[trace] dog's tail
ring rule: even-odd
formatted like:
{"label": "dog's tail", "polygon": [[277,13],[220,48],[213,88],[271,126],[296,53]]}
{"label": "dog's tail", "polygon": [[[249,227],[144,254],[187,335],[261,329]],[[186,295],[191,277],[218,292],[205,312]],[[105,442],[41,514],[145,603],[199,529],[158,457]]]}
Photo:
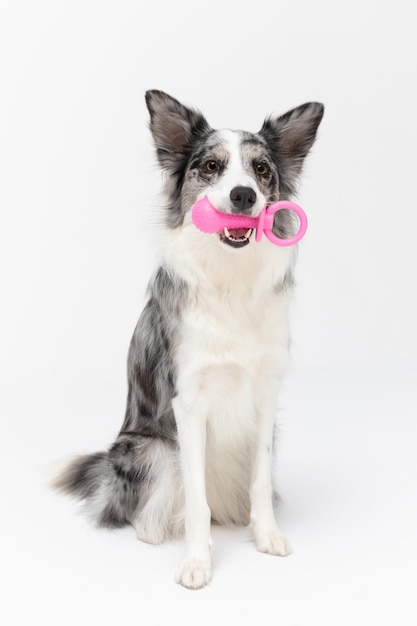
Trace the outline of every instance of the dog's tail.
{"label": "dog's tail", "polygon": [[72,459],[55,479],[52,481],[51,486],[58,491],[74,496],[78,499],[82,500],[93,496],[100,486],[104,475],[106,474],[108,463],[108,453],[104,452],[83,455]]}
{"label": "dog's tail", "polygon": [[53,481],[51,485],[56,490],[66,493],[84,501],[84,508],[88,515],[97,526],[114,528],[124,526],[130,522],[139,502],[141,475],[130,468],[120,467],[115,464],[111,450],[107,452],[100,452],[80,456],[72,460],[58,475]]}

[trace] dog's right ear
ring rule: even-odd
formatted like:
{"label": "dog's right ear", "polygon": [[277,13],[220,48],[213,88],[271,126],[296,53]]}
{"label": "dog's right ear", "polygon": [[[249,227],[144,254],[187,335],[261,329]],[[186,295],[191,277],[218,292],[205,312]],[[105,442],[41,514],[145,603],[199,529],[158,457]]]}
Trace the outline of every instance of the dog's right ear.
{"label": "dog's right ear", "polygon": [[174,173],[178,172],[186,162],[191,151],[194,140],[208,134],[211,129],[203,115],[197,110],[187,108],[174,98],[159,90],[148,90],[145,96],[147,106],[151,117],[150,127],[154,140],[159,161],[162,167]]}

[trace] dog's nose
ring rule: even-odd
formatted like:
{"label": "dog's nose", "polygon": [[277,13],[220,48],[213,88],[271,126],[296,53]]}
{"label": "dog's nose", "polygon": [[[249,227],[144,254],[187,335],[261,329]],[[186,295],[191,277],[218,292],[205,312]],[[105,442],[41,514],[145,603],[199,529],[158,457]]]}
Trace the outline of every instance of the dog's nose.
{"label": "dog's nose", "polygon": [[250,214],[252,208],[256,201],[256,193],[252,188],[248,187],[240,186],[236,186],[230,193],[230,198],[232,202],[232,213],[243,213]]}

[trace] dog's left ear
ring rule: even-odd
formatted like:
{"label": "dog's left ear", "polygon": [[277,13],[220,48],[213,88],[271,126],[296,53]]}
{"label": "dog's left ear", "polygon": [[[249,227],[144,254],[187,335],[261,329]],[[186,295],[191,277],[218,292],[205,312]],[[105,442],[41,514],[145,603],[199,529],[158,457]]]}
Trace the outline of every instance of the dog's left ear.
{"label": "dog's left ear", "polygon": [[207,134],[211,129],[204,117],[198,110],[191,109],[183,105],[176,99],[161,91],[155,90],[146,91],[146,102],[151,117],[150,127],[154,140],[159,161],[163,168],[169,170],[174,174],[178,172],[186,162],[191,151],[193,142],[197,139]]}
{"label": "dog's left ear", "polygon": [[264,123],[260,132],[270,147],[277,165],[280,181],[280,198],[287,199],[295,193],[298,180],[301,173],[304,160],[315,140],[318,127],[324,114],[324,105],[317,102],[309,102],[294,109],[277,118],[267,118]]}

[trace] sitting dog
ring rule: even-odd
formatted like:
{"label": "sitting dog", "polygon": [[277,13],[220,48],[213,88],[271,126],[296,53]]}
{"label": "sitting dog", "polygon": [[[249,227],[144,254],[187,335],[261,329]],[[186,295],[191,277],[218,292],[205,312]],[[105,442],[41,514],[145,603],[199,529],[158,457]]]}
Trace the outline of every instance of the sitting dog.
{"label": "sitting dog", "polygon": [[[202,588],[211,578],[211,523],[252,525],[257,550],[274,555],[287,555],[289,547],[274,518],[271,471],[274,448],[274,421],[280,382],[287,366],[289,341],[288,308],[292,291],[296,247],[277,247],[265,239],[256,243],[251,229],[232,229],[212,234],[201,233],[191,222],[191,209],[196,201],[206,196],[220,212],[257,216],[265,206],[293,196],[304,161],[315,139],[324,109],[320,103],[306,103],[279,117],[266,118],[259,133],[212,129],[199,111],[187,107],[165,93],[155,90],[146,93],[151,129],[160,166],[166,174],[164,185],[165,200],[159,261],[149,285],[147,302],[134,332],[128,355],[128,392],[126,413],[120,433],[110,450],[76,458],[56,480],[55,487],[83,499],[97,524],[114,528],[129,523],[135,527],[139,539],[156,544],[185,533],[185,555],[177,573],[177,582],[189,588]],[[274,234],[289,238],[295,226],[288,211],[280,211],[275,215]]]}

